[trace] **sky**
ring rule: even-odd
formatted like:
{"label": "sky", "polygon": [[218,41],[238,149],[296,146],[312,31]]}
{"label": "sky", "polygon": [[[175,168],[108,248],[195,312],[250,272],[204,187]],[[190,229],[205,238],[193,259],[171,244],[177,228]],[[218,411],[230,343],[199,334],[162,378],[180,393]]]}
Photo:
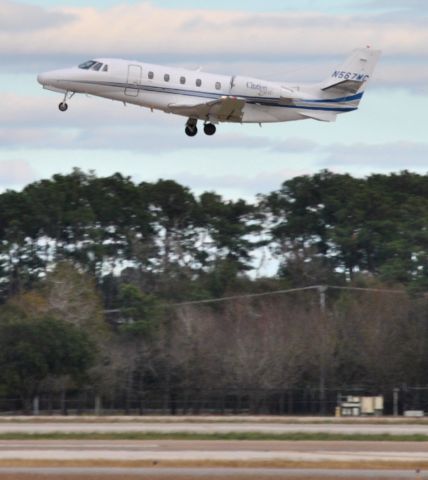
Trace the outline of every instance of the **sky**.
{"label": "sky", "polygon": [[[131,177],[137,182],[171,178],[198,192],[214,190],[228,198],[254,199],[257,194],[277,190],[282,182],[297,175],[312,174],[324,169],[361,176],[407,170],[427,174],[428,146],[426,113],[428,106],[428,0],[220,0],[204,3],[194,0],[102,0],[70,0],[62,2],[50,0],[0,0],[0,190],[21,188],[31,182],[59,173],[68,173],[75,167],[104,176],[118,172]],[[323,123],[312,120],[276,124],[250,125],[221,124],[213,138],[201,134],[194,138],[184,136],[184,118],[78,94],[69,101],[69,110],[62,114],[57,107],[62,95],[42,89],[36,80],[37,73],[75,65],[95,57],[117,57],[190,68],[201,68],[208,72],[243,75],[284,82],[316,82],[327,78],[354,48],[367,46],[382,49],[383,55],[358,111],[339,116],[336,123]]]}

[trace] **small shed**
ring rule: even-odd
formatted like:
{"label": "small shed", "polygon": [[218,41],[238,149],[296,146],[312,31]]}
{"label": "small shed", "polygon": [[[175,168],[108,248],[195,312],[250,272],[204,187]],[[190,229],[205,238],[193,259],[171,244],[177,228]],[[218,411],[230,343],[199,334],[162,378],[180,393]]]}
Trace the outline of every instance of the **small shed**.
{"label": "small shed", "polygon": [[340,416],[379,416],[383,415],[384,403],[384,396],[339,396],[339,399],[337,411]]}

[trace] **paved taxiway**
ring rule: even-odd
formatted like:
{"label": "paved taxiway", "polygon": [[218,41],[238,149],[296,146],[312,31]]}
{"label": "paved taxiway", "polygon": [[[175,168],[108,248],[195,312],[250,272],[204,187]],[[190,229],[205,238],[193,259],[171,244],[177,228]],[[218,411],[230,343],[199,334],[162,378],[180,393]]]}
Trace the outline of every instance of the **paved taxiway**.
{"label": "paved taxiway", "polygon": [[428,435],[428,424],[362,423],[349,424],[325,423],[310,424],[292,423],[250,422],[242,423],[222,421],[216,422],[193,421],[189,422],[184,421],[180,422],[160,421],[155,423],[141,421],[133,423],[127,422],[103,422],[91,423],[78,421],[70,422],[58,421],[46,423],[35,421],[10,421],[0,423],[0,434],[13,433],[51,433],[55,432],[68,433],[106,433],[129,432],[166,433],[190,433],[209,434],[213,433],[254,432],[271,434],[304,433],[320,433],[343,434],[349,435],[354,434],[380,434],[403,435],[421,434]]}
{"label": "paved taxiway", "polygon": [[356,462],[403,462],[428,464],[428,442],[373,442],[351,441],[346,442],[312,441],[293,442],[289,441],[179,441],[167,440],[151,441],[57,440],[53,441],[37,440],[13,441],[0,441],[0,460],[33,461],[75,461],[142,462],[146,464],[152,462],[232,462]]}
{"label": "paved taxiway", "polygon": [[293,469],[279,469],[209,468],[163,468],[159,469],[147,468],[139,468],[135,469],[123,468],[110,469],[104,468],[42,468],[38,469],[22,468],[0,468],[0,478],[20,479],[53,478],[57,480],[64,478],[94,479],[132,479],[136,478],[169,480],[178,479],[206,480],[222,478],[244,479],[255,478],[262,480],[276,478],[281,478],[301,480],[316,479],[323,480],[327,478],[354,480],[363,480],[368,479],[375,480],[424,479],[428,478],[424,473],[418,474],[410,470],[386,470],[382,471],[366,470],[331,470],[321,469],[316,471],[308,469],[297,470]]}
{"label": "paved taxiway", "polygon": [[[141,441],[117,440],[9,440],[0,442],[0,464],[21,466],[30,465],[65,465],[58,469],[47,468],[11,469],[0,468],[0,479],[16,480],[52,477],[57,480],[73,477],[96,480],[107,477],[111,479],[122,479],[139,477],[147,479],[199,479],[232,478],[238,480],[250,478],[264,479],[279,478],[312,480],[320,477],[356,479],[396,479],[403,478],[428,479],[423,473],[416,476],[414,468],[428,465],[428,442],[314,441],[184,441],[162,440]],[[396,422],[377,423],[369,420],[365,421],[338,423],[329,419],[312,423],[263,420],[259,419],[241,421],[237,418],[229,419],[171,419],[159,418],[154,421],[140,417],[135,421],[119,419],[113,421],[100,418],[91,420],[55,418],[45,419],[0,419],[0,433],[102,433],[133,432],[169,433],[174,432],[201,433],[257,432],[272,434],[283,434],[296,432],[313,433],[372,434],[428,434],[428,424],[420,423],[411,424]],[[224,469],[220,465],[263,466],[289,466],[295,462],[302,465],[325,466],[337,463],[350,466],[359,465],[372,465],[385,461],[384,467],[401,469],[389,471],[368,470],[268,469],[253,468],[249,470],[240,468]],[[121,465],[135,467],[118,470],[110,467]],[[96,465],[112,465],[107,469],[100,468]],[[211,465],[219,465],[216,469],[204,468]],[[165,468],[180,464],[182,468]],[[87,468],[82,466],[91,465],[95,461],[95,467]],[[80,465],[80,469],[65,467]],[[150,465],[154,468],[138,468]],[[201,468],[186,468],[197,465]]]}

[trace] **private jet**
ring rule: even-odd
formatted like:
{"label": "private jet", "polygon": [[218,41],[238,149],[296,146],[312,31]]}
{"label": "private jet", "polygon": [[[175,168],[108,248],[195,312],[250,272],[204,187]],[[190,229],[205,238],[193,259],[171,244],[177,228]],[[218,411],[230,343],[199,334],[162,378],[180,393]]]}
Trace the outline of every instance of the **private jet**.
{"label": "private jet", "polygon": [[356,49],[340,67],[334,70],[328,79],[319,83],[305,84],[274,82],[243,76],[229,76],[206,73],[199,70],[189,70],[120,59],[106,58],[91,59],[75,67],[38,74],[37,80],[44,88],[65,95],[58,107],[64,113],[68,108],[67,101],[77,94],[87,94],[149,108],[186,117],[185,133],[192,138],[198,133],[198,121],[202,121],[205,134],[210,136],[216,133],[216,125],[225,122],[261,124],[309,119],[326,122],[335,122],[337,115],[357,110],[367,85],[382,51],[368,47]]}

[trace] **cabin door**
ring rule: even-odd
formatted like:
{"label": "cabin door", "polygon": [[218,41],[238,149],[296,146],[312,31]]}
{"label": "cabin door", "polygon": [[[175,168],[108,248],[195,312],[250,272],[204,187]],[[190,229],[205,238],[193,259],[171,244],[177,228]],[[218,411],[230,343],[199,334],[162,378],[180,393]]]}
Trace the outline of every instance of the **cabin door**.
{"label": "cabin door", "polygon": [[142,67],[137,65],[129,65],[128,70],[127,85],[125,89],[125,95],[135,97],[137,97],[139,93],[139,88],[141,84],[142,74]]}

